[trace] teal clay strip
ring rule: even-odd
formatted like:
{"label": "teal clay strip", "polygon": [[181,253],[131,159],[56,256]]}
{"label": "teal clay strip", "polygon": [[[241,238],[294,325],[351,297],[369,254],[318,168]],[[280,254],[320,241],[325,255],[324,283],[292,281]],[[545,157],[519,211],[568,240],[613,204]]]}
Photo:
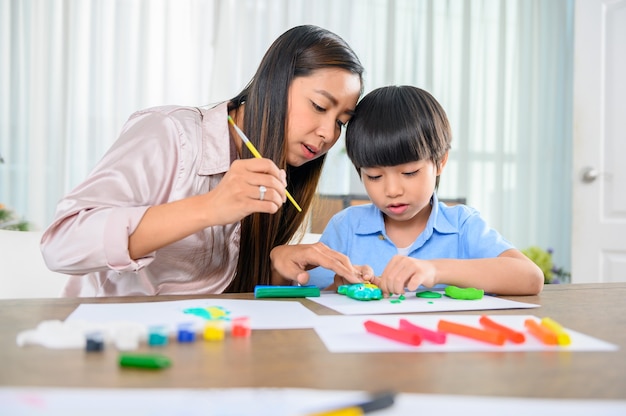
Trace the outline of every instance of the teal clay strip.
{"label": "teal clay strip", "polygon": [[455,299],[466,300],[475,300],[482,299],[484,294],[484,290],[480,289],[472,288],[461,288],[454,286],[447,286],[445,289],[445,294],[450,297]]}

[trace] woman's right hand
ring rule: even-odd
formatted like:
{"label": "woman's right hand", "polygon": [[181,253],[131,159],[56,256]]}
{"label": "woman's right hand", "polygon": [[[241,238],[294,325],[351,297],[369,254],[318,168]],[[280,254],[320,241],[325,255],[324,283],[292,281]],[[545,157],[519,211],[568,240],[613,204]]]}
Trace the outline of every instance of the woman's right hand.
{"label": "woman's right hand", "polygon": [[[286,201],[286,176],[285,171],[278,168],[272,160],[261,158],[254,158],[250,159],[242,159],[234,161],[218,185],[208,193],[199,197],[204,199],[208,211],[212,216],[211,225],[218,225],[231,224],[239,221],[249,215],[257,212],[274,214]],[[266,187],[261,201],[261,186]]]}
{"label": "woman's right hand", "polygon": [[[233,224],[254,212],[275,213],[286,200],[285,185],[285,172],[279,169],[270,159],[255,159],[235,160],[218,185],[212,190],[206,193],[148,208],[134,232],[129,239],[129,251],[131,258],[136,259],[144,256],[151,252],[188,236],[198,231],[211,226]],[[260,185],[266,188],[263,200],[260,200]]]}
{"label": "woman's right hand", "polygon": [[359,277],[359,281],[355,283],[354,279],[347,279],[339,274],[335,274],[333,284],[324,289],[336,292],[339,286],[353,284],[357,283],[372,282],[377,278],[374,275],[373,269],[368,265],[363,265],[361,266],[353,266],[357,273]]}

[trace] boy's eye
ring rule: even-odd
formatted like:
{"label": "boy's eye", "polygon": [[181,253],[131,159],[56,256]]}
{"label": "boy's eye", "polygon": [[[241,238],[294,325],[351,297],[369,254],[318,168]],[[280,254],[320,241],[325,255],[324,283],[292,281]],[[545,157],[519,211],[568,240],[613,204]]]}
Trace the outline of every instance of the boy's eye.
{"label": "boy's eye", "polygon": [[365,175],[365,176],[368,180],[373,181],[380,179],[382,175]]}
{"label": "boy's eye", "polygon": [[419,169],[414,171],[408,172],[404,172],[403,175],[408,176],[413,176],[419,173]]}

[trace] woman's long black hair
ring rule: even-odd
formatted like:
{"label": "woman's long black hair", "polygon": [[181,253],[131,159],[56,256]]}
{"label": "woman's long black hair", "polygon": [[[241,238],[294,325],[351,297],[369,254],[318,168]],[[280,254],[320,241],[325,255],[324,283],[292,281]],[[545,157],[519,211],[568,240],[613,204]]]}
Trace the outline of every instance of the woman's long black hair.
{"label": "woman's long black hair", "polygon": [[[237,96],[230,100],[229,111],[245,104],[243,129],[263,156],[273,160],[278,167],[286,170],[289,191],[302,208],[303,212],[298,212],[292,204],[287,203],[275,214],[255,213],[243,219],[241,225],[240,254],[235,276],[226,292],[252,292],[256,284],[270,284],[271,274],[270,250],[276,246],[288,243],[298,230],[305,218],[315,194],[325,158],[323,156],[297,167],[288,166],[286,159],[286,125],[289,88],[294,78],[311,75],[314,71],[325,68],[341,68],[358,75],[362,80],[363,68],[357,56],[341,37],[325,29],[310,24],[292,28],[279,37],[270,47],[261,62],[251,82]],[[244,145],[242,149],[242,158],[254,157]]]}

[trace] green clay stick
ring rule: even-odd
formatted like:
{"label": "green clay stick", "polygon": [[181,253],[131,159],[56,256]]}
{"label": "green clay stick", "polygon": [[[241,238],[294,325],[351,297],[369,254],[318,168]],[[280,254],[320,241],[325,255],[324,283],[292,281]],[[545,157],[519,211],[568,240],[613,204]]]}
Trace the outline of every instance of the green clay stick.
{"label": "green clay stick", "polygon": [[121,354],[119,357],[119,365],[123,367],[130,367],[146,369],[163,369],[169,367],[171,364],[171,360],[166,356],[150,354]]}

